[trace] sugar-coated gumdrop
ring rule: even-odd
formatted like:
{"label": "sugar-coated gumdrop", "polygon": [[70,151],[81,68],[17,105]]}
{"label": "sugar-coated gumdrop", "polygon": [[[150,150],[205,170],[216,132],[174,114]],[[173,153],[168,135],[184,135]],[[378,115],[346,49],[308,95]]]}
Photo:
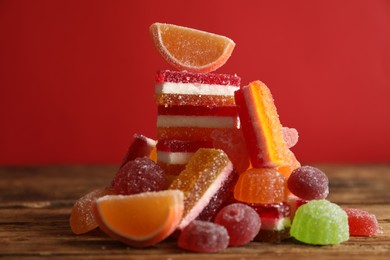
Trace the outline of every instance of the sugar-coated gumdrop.
{"label": "sugar-coated gumdrop", "polygon": [[233,198],[233,194],[234,186],[238,178],[238,173],[234,170],[223,183],[222,185],[214,196],[213,196],[208,204],[199,215],[196,220],[200,220],[209,221],[213,220],[219,209],[223,207],[226,204]]}
{"label": "sugar-coated gumdrop", "polygon": [[213,140],[213,147],[224,150],[227,154],[229,158],[232,162],[235,169],[240,173],[241,173],[248,169],[249,165],[249,155],[248,155],[245,142],[241,129],[231,128],[233,129],[216,129],[211,133],[211,137]]}
{"label": "sugar-coated gumdrop", "polygon": [[100,188],[102,189],[97,189],[83,196],[76,201],[72,209],[70,217],[70,225],[73,233],[77,234],[81,234],[86,233],[98,227],[97,217],[93,209],[95,201],[99,198],[106,195],[112,195],[116,192],[111,188]]}
{"label": "sugar-coated gumdrop", "polygon": [[184,212],[182,221],[179,226],[179,229],[182,229],[195,219],[199,215],[222,186],[224,181],[233,173],[233,168],[232,164],[225,153],[221,150],[217,149],[204,148],[200,148],[191,158],[186,167],[173,181],[169,188],[170,189],[177,189],[183,191],[185,195],[184,206]]}
{"label": "sugar-coated gumdrop", "polygon": [[288,188],[293,194],[303,199],[308,200],[314,200],[325,199],[329,193],[329,183],[328,178],[324,172],[319,169],[315,167],[309,166],[302,166],[302,167],[295,169],[289,177],[287,182]]}
{"label": "sugar-coated gumdrop", "polygon": [[261,225],[261,221],[259,216],[254,209],[247,205],[240,203],[233,203],[222,208],[217,214],[215,218],[214,222],[225,227],[227,229],[230,239],[229,246],[238,246],[246,244],[253,240],[258,233],[260,229]]}
{"label": "sugar-coated gumdrop", "polygon": [[112,186],[115,190],[117,194],[127,195],[141,193],[141,192],[158,191],[164,189],[166,184],[165,180],[164,171],[155,162],[150,159],[146,157],[142,157],[128,162],[124,166],[119,169],[112,182]]}
{"label": "sugar-coated gumdrop", "polygon": [[349,230],[351,236],[368,236],[368,237],[377,235],[378,234],[380,230],[378,222],[375,215],[368,212],[364,210],[352,208],[348,208],[344,210],[346,212],[348,216]]}
{"label": "sugar-coated gumdrop", "polygon": [[309,244],[321,245],[334,244],[338,244],[348,240],[349,238],[349,232],[348,217],[345,211],[337,205],[326,200],[312,200],[304,205],[300,206],[296,212],[290,231],[291,236],[300,241]]}
{"label": "sugar-coated gumdrop", "polygon": [[259,203],[263,204],[276,203],[282,202],[286,200],[288,194],[287,185],[286,183],[287,179],[283,174],[279,173],[276,169],[272,168],[251,168],[240,175],[234,189],[234,198],[240,202],[251,203]]}
{"label": "sugar-coated gumdrop", "polygon": [[183,229],[179,236],[178,241],[178,246],[183,249],[195,252],[218,252],[223,250],[228,247],[229,241],[229,236],[226,228],[220,225],[210,222],[195,220]]}

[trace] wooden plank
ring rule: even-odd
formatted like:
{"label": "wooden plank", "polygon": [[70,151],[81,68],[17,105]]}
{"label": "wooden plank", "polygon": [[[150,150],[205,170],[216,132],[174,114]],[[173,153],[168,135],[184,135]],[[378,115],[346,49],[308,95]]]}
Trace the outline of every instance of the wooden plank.
{"label": "wooden plank", "polygon": [[353,237],[347,242],[340,245],[326,246],[314,246],[302,244],[293,239],[289,239],[278,244],[254,242],[242,247],[231,247],[218,254],[197,254],[186,252],[177,248],[174,241],[169,240],[147,249],[134,249],[108,237],[98,229],[88,234],[77,236],[72,233],[69,226],[69,215],[74,201],[85,193],[96,188],[107,186],[110,182],[117,168],[113,166],[59,166],[37,167],[0,167],[0,256],[10,259],[36,259],[46,257],[61,259],[183,259],[191,260],[206,257],[210,259],[275,259],[275,257],[292,258],[345,259],[347,255],[356,259],[390,259],[390,253],[390,165],[318,165],[329,175],[331,186],[330,200],[338,203],[344,207],[354,207],[368,210],[376,215],[384,232],[376,237],[370,238]]}

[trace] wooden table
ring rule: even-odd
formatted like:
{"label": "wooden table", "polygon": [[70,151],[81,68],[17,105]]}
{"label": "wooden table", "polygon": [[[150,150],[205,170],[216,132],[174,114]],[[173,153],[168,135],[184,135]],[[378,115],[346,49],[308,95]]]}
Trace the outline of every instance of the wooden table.
{"label": "wooden table", "polygon": [[88,234],[77,236],[72,234],[68,222],[71,208],[76,199],[94,189],[105,186],[110,182],[116,170],[116,166],[56,166],[34,167],[0,167],[0,258],[13,259],[25,258],[30,259],[42,258],[71,259],[182,259],[188,260],[201,258],[216,259],[273,259],[277,258],[288,259],[314,258],[319,259],[377,259],[390,259],[390,165],[316,165],[328,174],[330,181],[330,195],[328,199],[344,207],[353,207],[368,210],[376,215],[383,230],[383,234],[373,238],[351,237],[349,241],[340,245],[326,246],[312,246],[299,243],[292,238],[278,244],[254,242],[242,247],[231,247],[219,254],[197,254],[186,252],[177,248],[173,241],[167,241],[147,249],[134,249],[108,237],[98,229]]}

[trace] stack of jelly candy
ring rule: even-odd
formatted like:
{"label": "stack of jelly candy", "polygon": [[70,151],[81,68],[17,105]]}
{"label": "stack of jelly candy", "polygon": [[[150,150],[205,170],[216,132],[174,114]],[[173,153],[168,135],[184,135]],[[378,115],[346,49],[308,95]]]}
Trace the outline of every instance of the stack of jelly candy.
{"label": "stack of jelly candy", "polygon": [[[242,246],[252,241],[279,242],[291,236],[304,243],[320,245],[341,243],[353,236],[376,236],[380,230],[375,216],[361,209],[343,209],[327,200],[329,182],[326,174],[316,167],[301,166],[291,149],[298,141],[298,133],[294,128],[282,127],[270,89],[260,81],[254,81],[245,86],[240,87],[240,78],[236,75],[212,73],[214,65],[201,71],[198,67],[184,65],[198,63],[187,55],[177,68],[181,71],[169,70],[158,71],[156,76],[155,99],[158,107],[157,124],[157,141],[139,134],[135,135],[121,166],[108,187],[95,190],[81,198],[74,205],[70,220],[73,232],[77,234],[85,233],[99,226],[99,215],[93,210],[96,199],[106,195],[131,196],[135,194],[148,194],[165,190],[173,190],[182,192],[182,214],[175,214],[181,218],[167,223],[178,223],[173,226],[165,226],[164,230],[177,230],[173,233],[163,233],[159,241],[155,236],[152,243],[158,243],[171,234],[181,249],[197,252],[218,252],[230,246]],[[153,24],[153,41],[163,41],[156,28],[180,31],[180,38],[170,37],[170,42],[180,41],[179,48],[195,48],[191,53],[200,53],[195,49],[200,47],[189,42],[198,36],[207,42],[216,36],[173,25]],[[166,53],[162,57],[169,57],[169,64],[178,63]],[[137,241],[137,245],[151,246],[151,240],[144,243]],[[159,51],[165,52],[160,43]],[[187,29],[190,37],[186,38]]]}

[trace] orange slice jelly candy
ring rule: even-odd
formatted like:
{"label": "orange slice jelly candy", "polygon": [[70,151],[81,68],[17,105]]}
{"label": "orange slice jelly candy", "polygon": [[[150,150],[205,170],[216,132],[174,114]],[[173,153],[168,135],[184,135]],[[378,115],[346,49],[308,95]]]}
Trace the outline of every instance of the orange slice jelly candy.
{"label": "orange slice jelly candy", "polygon": [[151,37],[156,48],[167,62],[178,70],[187,70],[193,72],[202,72],[206,73],[214,71],[226,63],[230,56],[235,46],[235,43],[227,37],[185,27],[170,24],[158,23],[153,23],[150,28]]}
{"label": "orange slice jelly candy", "polygon": [[74,205],[71,212],[70,219],[70,225],[73,233],[78,234],[83,234],[88,232],[98,227],[97,218],[93,209],[96,199],[106,195],[111,195],[115,194],[114,189],[110,188],[100,188],[102,189],[97,189],[85,195],[77,200]]}
{"label": "orange slice jelly candy", "polygon": [[234,189],[234,198],[239,201],[247,203],[269,204],[274,203],[278,203],[286,201],[287,197],[289,193],[287,187],[287,178],[283,174],[279,173],[276,169],[272,168],[252,168],[239,175],[239,177]]}
{"label": "orange slice jelly candy", "polygon": [[96,209],[100,228],[107,234],[112,237],[121,241],[126,244],[136,247],[144,247],[151,246],[163,240],[174,232],[181,220],[184,206],[183,202],[184,196],[182,192],[178,190],[164,190],[165,191],[139,193],[134,195],[118,195],[104,196],[96,201]]}
{"label": "orange slice jelly candy", "polygon": [[284,139],[282,126],[280,122],[271,92],[265,84],[259,81],[255,81],[235,92],[235,99],[238,109],[241,124],[250,157],[251,163],[255,168],[268,167],[276,167],[284,165],[291,159],[286,141]]}
{"label": "orange slice jelly candy", "polygon": [[184,203],[184,209],[183,218],[179,226],[179,230],[185,227],[201,213],[203,209],[207,206],[211,199],[218,191],[226,179],[232,174],[233,170],[232,164],[224,151],[218,149],[204,148],[200,148],[191,158],[184,169],[171,184],[170,189],[177,189],[183,191],[185,196]]}

